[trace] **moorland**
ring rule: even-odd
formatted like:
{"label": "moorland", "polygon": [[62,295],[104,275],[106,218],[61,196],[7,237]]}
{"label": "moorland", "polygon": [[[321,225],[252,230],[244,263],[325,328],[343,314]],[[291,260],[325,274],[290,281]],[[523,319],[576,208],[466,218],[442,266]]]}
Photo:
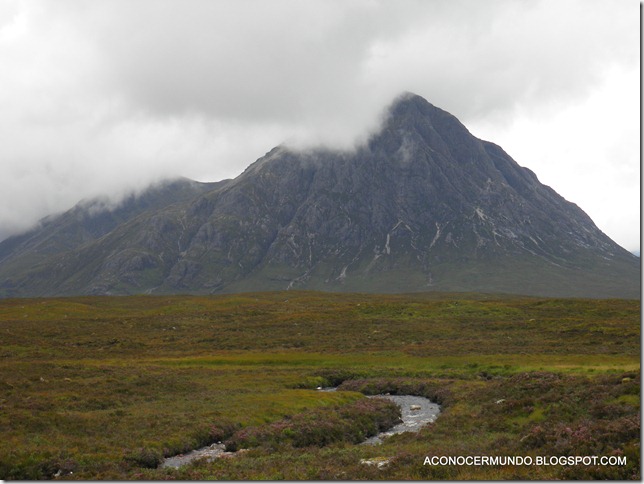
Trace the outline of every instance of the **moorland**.
{"label": "moorland", "polygon": [[[83,297],[0,300],[0,479],[10,479],[510,479],[640,479],[640,302],[635,300],[562,299],[472,294],[365,295],[289,291],[200,297],[174,296]],[[391,424],[398,410],[380,400],[367,399],[365,395],[387,392],[425,395],[443,406],[439,418],[420,432],[395,435],[378,446],[357,445],[363,438]],[[627,465],[461,466],[424,466],[425,456],[469,456],[623,456]],[[201,461],[176,469],[158,467],[163,458],[220,441],[244,452],[210,462]],[[320,392],[315,388],[340,385],[337,392]],[[385,465],[365,465],[370,458]]]}

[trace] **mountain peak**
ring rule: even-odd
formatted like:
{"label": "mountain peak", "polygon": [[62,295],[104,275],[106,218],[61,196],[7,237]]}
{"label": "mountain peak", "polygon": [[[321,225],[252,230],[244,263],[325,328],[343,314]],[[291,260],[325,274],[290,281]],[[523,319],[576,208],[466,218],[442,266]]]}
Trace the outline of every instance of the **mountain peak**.
{"label": "mountain peak", "polygon": [[304,153],[280,148],[273,149],[233,181],[176,197],[172,203],[150,200],[150,204],[118,215],[92,233],[85,222],[62,216],[23,239],[10,239],[0,244],[0,296],[155,293],[207,293],[291,289],[370,292],[451,291],[499,292],[558,296],[639,297],[639,261],[603,234],[583,211],[542,184],[531,171],[521,167],[498,146],[475,138],[455,117],[412,93],[404,93],[393,102],[381,130],[371,137],[367,145],[351,153],[322,149]]}
{"label": "mountain peak", "polygon": [[405,91],[401,93],[392,101],[391,106],[394,107],[401,105],[408,104],[408,105],[415,104],[429,104],[429,102],[421,96],[409,91]]}
{"label": "mountain peak", "polygon": [[385,125],[389,127],[393,127],[400,130],[406,130],[426,132],[430,129],[443,132],[456,130],[469,135],[467,128],[453,115],[435,106],[422,97],[410,92],[405,92],[396,98],[393,103],[389,107]]}
{"label": "mountain peak", "polygon": [[429,117],[438,116],[447,116],[456,119],[453,115],[435,106],[419,95],[409,92],[404,92],[394,99],[394,100],[390,106],[389,111],[392,116],[408,115]]}

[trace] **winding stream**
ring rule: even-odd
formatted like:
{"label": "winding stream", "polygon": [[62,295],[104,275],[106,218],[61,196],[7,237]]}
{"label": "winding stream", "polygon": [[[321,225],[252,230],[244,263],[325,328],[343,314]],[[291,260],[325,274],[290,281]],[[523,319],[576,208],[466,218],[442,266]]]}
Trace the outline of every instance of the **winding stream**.
{"label": "winding stream", "polygon": [[226,452],[224,443],[216,443],[209,446],[194,450],[185,454],[181,454],[167,458],[161,463],[160,468],[169,467],[178,468],[189,463],[194,460],[205,457],[210,460],[223,456],[227,454],[231,455],[235,454],[231,452]]}
{"label": "winding stream", "polygon": [[[401,408],[402,423],[398,424],[390,429],[364,441],[360,445],[376,445],[382,443],[383,439],[389,436],[405,432],[417,432],[424,426],[435,421],[440,412],[440,406],[423,397],[408,395],[375,395],[368,398],[383,398],[391,400]],[[164,459],[160,466],[178,468],[194,460],[205,457],[209,460],[222,457],[232,456],[236,453],[226,451],[224,443],[217,443],[186,453]],[[335,391],[335,388],[324,388],[319,391]]]}
{"label": "winding stream", "polygon": [[423,397],[408,395],[376,395],[369,398],[383,398],[391,400],[399,406],[401,411],[402,422],[388,430],[366,440],[361,444],[373,445],[382,443],[383,438],[393,435],[406,432],[417,432],[424,426],[435,421],[440,412],[440,406]]}

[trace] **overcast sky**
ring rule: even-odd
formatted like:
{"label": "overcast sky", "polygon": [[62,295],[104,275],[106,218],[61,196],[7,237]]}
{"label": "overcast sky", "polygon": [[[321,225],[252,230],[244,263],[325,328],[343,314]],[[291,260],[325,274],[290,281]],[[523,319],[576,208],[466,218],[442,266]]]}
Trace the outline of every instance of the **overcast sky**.
{"label": "overcast sky", "polygon": [[379,115],[398,93],[410,90],[458,117],[475,136],[500,144],[519,164],[533,170],[540,180],[586,211],[602,230],[629,250],[639,250],[640,192],[639,1],[635,0],[189,0],[1,0],[0,5],[0,239],[30,226],[44,215],[70,208],[81,199],[106,194],[115,198],[161,178],[180,175],[205,182],[234,177],[274,146],[284,142],[299,146],[323,144],[348,149],[378,127]]}

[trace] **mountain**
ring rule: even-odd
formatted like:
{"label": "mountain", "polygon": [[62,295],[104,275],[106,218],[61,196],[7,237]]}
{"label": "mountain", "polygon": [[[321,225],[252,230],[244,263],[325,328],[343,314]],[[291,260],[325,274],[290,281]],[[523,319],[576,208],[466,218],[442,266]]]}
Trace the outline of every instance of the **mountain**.
{"label": "mountain", "polygon": [[[100,198],[81,201],[72,209],[62,214],[49,216],[41,220],[38,226],[22,234],[10,238],[0,243],[0,295],[14,295],[13,282],[18,276],[22,281],[21,285],[29,287],[26,294],[49,294],[54,292],[47,288],[51,281],[46,272],[56,269],[50,265],[54,260],[58,261],[61,254],[66,254],[98,240],[119,226],[139,216],[165,209],[170,205],[191,199],[200,194],[224,185],[229,180],[213,183],[201,183],[186,179],[165,180],[150,187],[138,196],[131,194],[114,207],[107,199]],[[23,294],[20,290],[15,294]]]}
{"label": "mountain", "polygon": [[0,295],[5,297],[86,294],[121,294],[208,293],[292,289],[375,292],[450,291],[502,292],[534,295],[638,298],[640,293],[640,260],[605,236],[579,207],[563,199],[552,189],[540,183],[534,173],[520,166],[496,144],[475,138],[454,116],[409,93],[395,100],[379,132],[354,151],[313,150],[297,151],[279,145],[232,180],[206,185],[183,180],[152,189],[140,197],[133,197],[116,210],[93,209],[84,203],[59,216],[49,218],[31,232],[0,242]]}

